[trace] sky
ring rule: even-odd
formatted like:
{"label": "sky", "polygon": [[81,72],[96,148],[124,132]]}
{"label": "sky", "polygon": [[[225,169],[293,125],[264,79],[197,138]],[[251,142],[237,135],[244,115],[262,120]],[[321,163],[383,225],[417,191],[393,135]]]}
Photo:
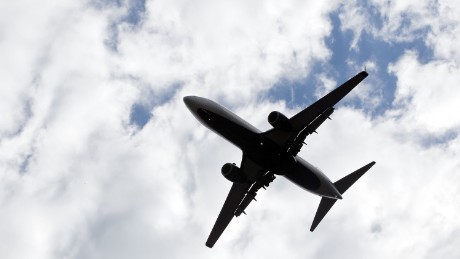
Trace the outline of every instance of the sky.
{"label": "sky", "polygon": [[[28,1],[0,1],[0,207],[0,258],[8,258],[281,258],[460,258],[460,227],[460,115],[460,2],[443,0],[401,1],[282,1],[158,0]],[[220,103],[263,131],[270,128],[266,116],[275,110],[291,116],[365,68],[370,75],[337,106],[332,118],[324,123],[299,154],[335,181],[371,161],[378,163],[336,203],[313,234],[309,229],[320,199],[301,189],[279,176],[246,211],[248,215],[234,219],[213,249],[204,245],[231,185],[219,172],[224,163],[241,163],[241,151],[201,125],[187,109],[182,100],[187,95],[203,96]]]}

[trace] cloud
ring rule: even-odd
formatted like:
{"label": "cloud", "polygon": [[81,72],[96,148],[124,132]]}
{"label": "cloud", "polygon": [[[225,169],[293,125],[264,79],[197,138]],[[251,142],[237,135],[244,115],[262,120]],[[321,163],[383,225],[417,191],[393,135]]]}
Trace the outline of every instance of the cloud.
{"label": "cloud", "polygon": [[212,1],[198,1],[192,5],[184,4],[163,3],[147,4],[148,15],[140,28],[133,29],[129,26],[119,26],[119,43],[118,48],[120,56],[124,57],[121,66],[130,74],[147,80],[158,88],[165,87],[174,82],[180,81],[190,86],[190,89],[198,93],[203,92],[227,99],[231,102],[248,100],[261,90],[267,89],[282,77],[297,77],[307,74],[310,68],[308,64],[314,60],[327,58],[329,54],[323,41],[331,29],[326,17],[330,6],[319,4],[310,5],[300,12],[292,5],[286,5],[274,2],[252,5],[243,2],[219,3]]}
{"label": "cloud", "polygon": [[[183,257],[190,254],[189,248],[195,250],[202,247],[202,237],[208,232],[204,224],[213,221],[225,193],[216,196],[215,202],[203,202],[210,194],[228,188],[228,183],[218,173],[223,160],[239,161],[241,155],[229,146],[222,148],[224,142],[197,125],[182,103],[182,96],[189,94],[213,96],[238,107],[258,98],[260,91],[266,90],[281,77],[294,77],[308,73],[310,61],[325,59],[330,54],[323,41],[331,29],[327,19],[328,6],[319,4],[305,6],[302,13],[293,6],[273,2],[263,7],[259,17],[254,15],[260,4],[247,8],[243,1],[222,6],[204,1],[193,4],[163,2],[148,2],[138,15],[132,13],[132,2],[108,3],[40,3],[40,9],[23,2],[4,3],[2,7],[2,84],[1,103],[4,116],[0,125],[1,139],[0,147],[2,179],[0,200],[2,205],[2,258],[76,258],[125,257],[129,254],[137,258],[151,258],[152,254],[164,257]],[[131,108],[137,103],[147,103],[153,116],[140,131],[130,124]],[[214,153],[219,160],[206,166],[209,160],[208,154],[196,150],[222,150]],[[214,178],[202,179],[203,172],[214,172]],[[148,96],[164,100],[145,101]],[[181,251],[173,245],[180,239]],[[137,17],[135,22],[125,17]]]}
{"label": "cloud", "polygon": [[434,1],[405,1],[403,4],[395,1],[376,1],[369,2],[351,1],[346,3],[341,6],[341,11],[339,15],[341,23],[341,29],[344,31],[349,30],[353,32],[354,36],[350,48],[358,51],[358,41],[364,32],[369,34],[378,39],[388,42],[396,43],[401,42],[408,42],[424,38],[433,26],[433,21],[439,20],[438,17],[441,6]]}
{"label": "cloud", "polygon": [[456,86],[460,79],[458,75],[459,71],[457,63],[451,60],[443,61],[444,60],[435,61],[425,64],[421,64],[417,59],[417,53],[413,52],[407,52],[398,62],[389,67],[389,71],[396,74],[398,81],[398,86],[395,98],[395,103],[403,106],[405,109],[401,111],[404,115],[403,118],[408,125],[412,125],[413,129],[418,131],[422,134],[430,133],[432,134],[441,135],[453,130],[457,133],[460,120],[455,116],[449,116],[454,111],[458,109],[458,100],[460,97],[460,92]]}
{"label": "cloud", "polygon": [[[15,1],[0,4],[0,81],[0,108],[3,117],[0,121],[0,233],[0,254],[2,258],[153,258],[213,258],[253,257],[278,258],[333,257],[355,257],[459,256],[454,247],[458,230],[456,205],[460,196],[456,185],[460,142],[456,135],[443,139],[444,134],[457,133],[458,123],[455,114],[458,72],[458,19],[455,3],[439,2],[435,10],[443,14],[437,17],[430,1],[418,5],[375,2],[370,6],[298,1],[228,2],[196,1],[192,4],[180,1],[52,2],[30,3]],[[373,117],[355,106],[341,105],[315,135],[308,139],[308,145],[300,154],[336,180],[374,159],[378,164],[344,196],[313,234],[308,231],[319,200],[280,177],[248,209],[248,216],[236,218],[212,251],[203,244],[231,186],[218,172],[225,162],[240,162],[241,152],[197,122],[182,103],[184,95],[198,95],[215,99],[264,131],[269,128],[266,117],[273,109],[293,116],[299,109],[288,108],[285,101],[267,97],[268,90],[283,79],[296,80],[309,76],[314,66],[328,61],[335,50],[328,49],[325,40],[333,31],[329,15],[338,10],[351,19],[348,24],[342,20],[344,30],[354,28],[357,36],[365,30],[389,42],[420,40],[435,52],[435,59],[422,63],[416,51],[407,51],[387,68],[397,79],[395,101],[387,112]],[[147,108],[151,118],[140,128],[132,124],[132,110],[137,104]],[[366,28],[358,26],[371,17],[361,16],[365,7],[380,15],[381,25],[371,22]],[[366,103],[373,98],[371,85],[366,81],[356,95]],[[328,90],[335,80],[322,73],[318,78]],[[378,59],[370,59],[370,72],[384,70]],[[443,140],[424,145],[430,136]],[[359,49],[359,36],[350,45]]]}

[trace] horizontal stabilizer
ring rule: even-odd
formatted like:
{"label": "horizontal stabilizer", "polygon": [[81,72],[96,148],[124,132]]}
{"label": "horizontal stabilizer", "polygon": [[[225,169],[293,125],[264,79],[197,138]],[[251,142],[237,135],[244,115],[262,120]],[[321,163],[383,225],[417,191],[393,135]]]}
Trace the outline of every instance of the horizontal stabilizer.
{"label": "horizontal stabilizer", "polygon": [[[375,160],[359,169],[348,175],[336,182],[334,184],[337,190],[342,194],[373,166],[375,164]],[[324,196],[321,200],[310,230],[313,232],[318,225],[328,212],[337,200],[325,197]]]}
{"label": "horizontal stabilizer", "polygon": [[366,165],[350,174],[346,176],[334,183],[338,191],[342,194],[352,185],[365,173],[375,164],[375,161],[372,161],[372,162]]}
{"label": "horizontal stabilizer", "polygon": [[324,196],[321,200],[314,219],[310,230],[312,233],[318,225],[331,208],[335,203],[338,200],[325,197]]}

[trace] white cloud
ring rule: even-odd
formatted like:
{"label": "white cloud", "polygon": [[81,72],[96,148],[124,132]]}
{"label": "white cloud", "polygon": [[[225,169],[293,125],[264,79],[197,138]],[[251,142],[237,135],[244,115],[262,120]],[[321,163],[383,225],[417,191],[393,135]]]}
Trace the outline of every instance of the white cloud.
{"label": "white cloud", "polygon": [[15,1],[14,3],[2,2],[0,6],[2,13],[0,20],[0,54],[2,58],[0,65],[0,75],[2,82],[2,93],[0,105],[0,109],[2,112],[2,120],[0,120],[0,134],[13,134],[20,130],[30,113],[28,103],[31,87],[39,78],[39,69],[47,60],[47,52],[54,38],[62,29],[68,21],[67,16],[71,16],[73,5],[62,1],[58,3],[43,4],[38,6],[35,9],[23,7],[28,5],[28,1]]}
{"label": "white cloud", "polygon": [[[397,113],[404,113],[403,117],[406,123],[412,125],[413,134],[422,135],[427,133],[439,135],[445,134],[458,128],[458,120],[453,116],[449,116],[449,112],[457,109],[458,89],[454,86],[458,81],[459,51],[458,30],[460,30],[460,6],[456,3],[449,1],[407,1],[403,2],[387,1],[373,1],[369,6],[356,2],[348,3],[342,6],[343,13],[339,14],[342,24],[342,29],[350,30],[354,32],[352,47],[357,43],[363,31],[368,31],[375,39],[396,43],[400,41],[413,42],[420,39],[428,50],[419,50],[423,52],[432,51],[434,55],[432,60],[419,61],[419,55],[425,55],[425,53],[418,53],[416,49],[408,50],[393,64],[389,66],[388,71],[397,77],[398,83],[395,94],[395,105],[405,107]],[[369,11],[374,15],[370,16]]]}
{"label": "white cloud", "polygon": [[460,125],[460,119],[456,116],[452,116],[460,107],[458,101],[460,97],[460,90],[457,86],[460,79],[459,74],[458,64],[452,61],[435,61],[425,64],[421,64],[417,59],[417,54],[413,52],[408,52],[395,64],[389,67],[389,71],[395,74],[398,79],[398,86],[395,98],[395,103],[401,105],[405,108],[400,112],[404,113],[403,118],[404,122],[411,126],[414,131],[421,133],[444,134],[453,129],[457,132]]}
{"label": "white cloud", "polygon": [[152,84],[160,87],[169,85],[173,81],[185,82],[191,91],[224,98],[231,102],[242,102],[254,97],[257,91],[266,89],[275,83],[280,77],[295,78],[307,75],[310,69],[309,63],[314,60],[327,58],[330,54],[323,41],[332,28],[327,19],[327,13],[331,7],[318,3],[295,3],[285,4],[274,1],[249,4],[245,2],[226,3],[211,1],[198,1],[191,4],[178,4],[171,2],[156,2],[148,5],[147,11],[148,15],[140,28],[133,29],[128,26],[120,26],[120,43],[118,47],[123,62],[119,65],[130,74],[146,79]]}
{"label": "white cloud", "polygon": [[363,31],[370,28],[367,26],[370,19],[366,11],[361,8],[356,1],[353,2],[347,1],[343,7],[343,11],[339,13],[339,17],[341,22],[341,31],[350,30],[354,31],[353,39],[349,49],[358,50],[358,46],[359,40]]}
{"label": "white cloud", "polygon": [[324,73],[316,76],[319,85],[316,90],[315,96],[318,98],[322,97],[323,96],[332,90],[336,87],[337,87],[337,82],[330,78],[325,74]]}
{"label": "white cloud", "polygon": [[354,34],[353,40],[350,47],[352,49],[358,50],[358,41],[364,31],[378,39],[391,43],[404,42],[408,42],[420,39],[424,39],[428,30],[433,26],[433,22],[436,21],[439,14],[439,5],[434,1],[429,0],[423,1],[384,1],[376,0],[369,3],[357,1],[349,1],[342,5],[341,11],[339,15],[342,30],[351,30]]}
{"label": "white cloud", "polygon": [[[118,258],[185,257],[196,251],[195,256],[205,255],[203,238],[220,207],[229,183],[219,175],[220,165],[229,160],[239,162],[240,154],[203,128],[195,129],[197,125],[182,103],[182,96],[188,94],[212,96],[240,105],[257,98],[260,90],[267,89],[281,77],[298,77],[308,73],[310,61],[327,58],[330,53],[323,43],[331,28],[326,16],[331,7],[320,4],[308,4],[300,9],[292,4],[262,3],[249,7],[242,1],[224,6],[205,1],[193,3],[148,2],[142,21],[137,24],[122,23],[128,8],[101,2],[95,6],[67,2],[34,4],[17,1],[13,3],[2,3],[1,38],[1,109],[4,115],[0,125],[0,163],[2,178],[0,197],[2,223],[1,258]],[[153,118],[139,133],[129,125],[130,106],[138,100],[144,102],[145,96],[167,96],[174,98],[152,109]],[[215,162],[208,165],[209,154],[203,150],[214,150]],[[216,193],[215,201],[210,200],[210,193]],[[201,177],[210,171],[214,177]]]}
{"label": "white cloud", "polygon": [[[16,1],[0,3],[0,86],[0,109],[4,117],[0,122],[0,257],[5,258],[216,258],[253,257],[278,258],[333,257],[372,257],[442,256],[457,257],[456,242],[459,194],[456,186],[460,141],[455,138],[446,143],[426,146],[409,136],[421,128],[432,135],[454,130],[459,124],[452,114],[456,92],[454,88],[458,73],[455,48],[456,12],[447,11],[450,26],[445,27],[440,18],[427,40],[440,60],[422,65],[412,51],[407,53],[389,69],[398,79],[396,101],[399,106],[378,118],[371,118],[352,108],[339,108],[315,136],[310,137],[302,156],[320,167],[334,180],[375,159],[378,164],[344,196],[313,234],[308,231],[319,200],[279,177],[267,191],[260,191],[257,203],[251,204],[247,216],[235,219],[212,251],[205,247],[204,242],[221,207],[230,185],[220,174],[220,167],[227,162],[240,163],[240,151],[198,124],[182,103],[182,96],[191,94],[211,97],[227,105],[239,115],[262,129],[267,129],[266,116],[274,109],[292,116],[297,110],[287,109],[283,101],[272,103],[262,97],[280,78],[296,79],[308,75],[314,62],[327,60],[332,54],[323,41],[332,30],[328,15],[337,5],[318,2],[241,1],[235,2],[196,1],[192,4],[180,1],[148,2],[138,24],[123,22],[129,8],[122,5],[66,2],[34,4]],[[129,125],[130,107],[153,96],[161,101],[153,101],[152,118],[140,132]],[[407,10],[417,14],[403,34],[404,39],[414,37],[418,29],[412,26],[428,12],[429,3],[415,8],[390,4],[381,10],[385,16],[392,17]],[[406,25],[384,24],[385,31],[396,32]],[[325,78],[324,83],[328,89],[332,83]],[[378,60],[370,63],[379,69]],[[427,102],[432,110],[423,110]],[[419,26],[428,26],[424,19]]]}

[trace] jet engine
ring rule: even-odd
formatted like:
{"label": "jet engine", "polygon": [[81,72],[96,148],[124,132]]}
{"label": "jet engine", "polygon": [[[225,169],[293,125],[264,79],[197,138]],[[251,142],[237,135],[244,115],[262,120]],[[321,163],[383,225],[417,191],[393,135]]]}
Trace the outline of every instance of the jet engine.
{"label": "jet engine", "polygon": [[247,180],[246,176],[244,174],[239,167],[238,168],[235,164],[229,163],[227,163],[223,165],[221,171],[222,175],[228,180],[235,183],[245,183]]}
{"label": "jet engine", "polygon": [[288,132],[292,129],[292,127],[287,117],[281,113],[277,111],[273,111],[269,114],[268,119],[268,121],[275,129],[283,131]]}

